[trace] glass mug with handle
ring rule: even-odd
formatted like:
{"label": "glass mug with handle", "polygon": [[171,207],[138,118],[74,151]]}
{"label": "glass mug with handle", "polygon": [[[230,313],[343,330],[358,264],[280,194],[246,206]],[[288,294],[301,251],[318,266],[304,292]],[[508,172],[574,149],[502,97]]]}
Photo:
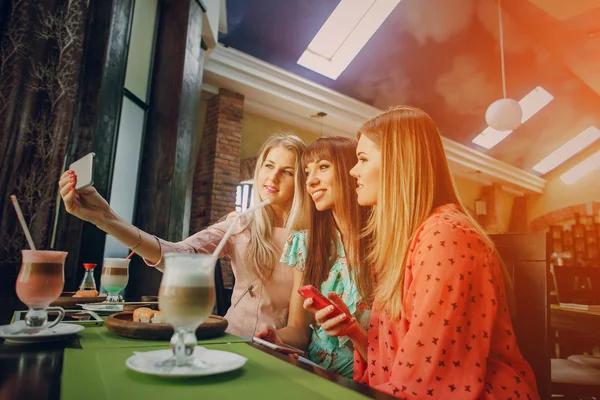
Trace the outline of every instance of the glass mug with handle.
{"label": "glass mug with handle", "polygon": [[[60,307],[50,307],[49,305],[57,299],[63,291],[64,283],[64,264],[68,253],[59,251],[27,250],[22,250],[22,264],[16,282],[16,295],[30,309],[25,316],[25,324],[27,328],[47,329],[56,325],[63,319],[65,311]],[[48,323],[48,312],[58,312],[58,317],[52,323]]]}
{"label": "glass mug with handle", "polygon": [[168,359],[157,363],[161,367],[189,367],[203,369],[210,367],[196,357],[191,357],[197,341],[195,334],[196,329],[210,317],[216,298],[214,279],[214,271],[216,260],[212,255],[204,254],[189,254],[167,253],[164,257],[164,272],[159,291],[159,308],[165,321],[173,326],[175,332],[171,340],[171,348],[174,355]]}

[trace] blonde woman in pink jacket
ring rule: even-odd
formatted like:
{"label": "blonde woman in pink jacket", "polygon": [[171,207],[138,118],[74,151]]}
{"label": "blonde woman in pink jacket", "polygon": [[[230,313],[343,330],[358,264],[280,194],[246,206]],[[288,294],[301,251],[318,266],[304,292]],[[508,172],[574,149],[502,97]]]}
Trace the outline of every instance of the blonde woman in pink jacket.
{"label": "blonde woman in pink jacket", "polygon": [[[250,336],[255,332],[257,326],[263,323],[280,328],[286,325],[292,281],[292,269],[278,262],[286,239],[292,231],[306,228],[302,212],[308,199],[304,186],[304,176],[300,161],[305,145],[299,137],[288,134],[275,134],[263,144],[254,173],[254,188],[253,201],[257,203],[269,199],[271,204],[238,221],[233,234],[224,247],[220,256],[230,258],[235,278],[231,306],[225,317],[229,323],[227,332],[237,335]],[[128,247],[135,247],[135,251],[149,266],[162,270],[162,255],[170,252],[191,253],[212,253],[232,222],[235,213],[231,213],[223,220],[179,242],[169,242],[142,231],[119,217],[93,187],[75,190],[77,178],[73,171],[66,171],[60,178],[59,187],[67,212],[85,221],[90,222]]]}

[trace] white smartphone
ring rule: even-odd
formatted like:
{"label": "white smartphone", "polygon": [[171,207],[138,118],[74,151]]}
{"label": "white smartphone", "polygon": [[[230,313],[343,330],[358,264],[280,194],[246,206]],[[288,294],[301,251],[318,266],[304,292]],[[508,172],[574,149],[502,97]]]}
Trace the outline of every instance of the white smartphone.
{"label": "white smartphone", "polygon": [[93,177],[94,161],[95,153],[91,152],[78,160],[72,163],[69,167],[69,169],[74,171],[77,177],[77,180],[75,189],[80,190],[89,186],[93,185]]}
{"label": "white smartphone", "polygon": [[252,340],[253,342],[269,348],[280,352],[286,354],[297,354],[301,356],[304,355],[304,351],[288,345],[284,344],[276,344],[262,339],[257,337],[253,337]]}

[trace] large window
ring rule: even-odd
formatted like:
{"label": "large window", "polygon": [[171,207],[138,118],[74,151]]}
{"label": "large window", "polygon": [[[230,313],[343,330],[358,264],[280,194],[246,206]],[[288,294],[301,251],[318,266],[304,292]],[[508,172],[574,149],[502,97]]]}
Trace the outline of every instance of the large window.
{"label": "large window", "polygon": [[[140,159],[149,104],[150,86],[158,6],[158,0],[135,0],[130,37],[123,97],[113,170],[114,171],[111,187],[109,203],[116,212],[128,222],[133,222],[135,208]],[[104,253],[104,257],[125,257],[129,251],[126,247],[111,236],[107,235]]]}
{"label": "large window", "polygon": [[242,212],[246,210],[250,206],[252,202],[253,186],[252,180],[247,180],[249,181],[244,181],[239,184],[236,188],[236,193],[235,204],[237,212]]}

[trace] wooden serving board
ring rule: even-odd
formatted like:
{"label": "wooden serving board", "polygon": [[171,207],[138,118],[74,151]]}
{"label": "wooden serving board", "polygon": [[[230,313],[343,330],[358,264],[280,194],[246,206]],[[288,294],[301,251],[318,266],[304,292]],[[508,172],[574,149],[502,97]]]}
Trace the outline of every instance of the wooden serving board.
{"label": "wooden serving board", "polygon": [[50,304],[52,306],[58,306],[67,309],[80,309],[81,307],[76,304],[93,303],[98,303],[102,302],[106,300],[107,296],[87,297],[71,297],[77,292],[63,292],[57,300]]}
{"label": "wooden serving board", "polygon": [[[133,312],[121,312],[110,315],[105,321],[105,325],[108,330],[118,335],[135,339],[158,340],[164,340],[169,341],[173,335],[174,331],[171,325],[167,324],[133,322]],[[196,335],[199,340],[204,339],[212,338],[223,335],[228,325],[227,319],[212,314],[207,321],[196,330]]]}

